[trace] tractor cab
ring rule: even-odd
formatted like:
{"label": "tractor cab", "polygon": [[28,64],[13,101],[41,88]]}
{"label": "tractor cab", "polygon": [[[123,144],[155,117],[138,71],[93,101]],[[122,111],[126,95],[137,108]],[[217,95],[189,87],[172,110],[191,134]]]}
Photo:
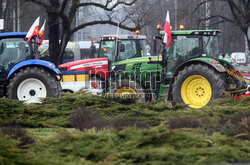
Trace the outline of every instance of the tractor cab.
{"label": "tractor cab", "polygon": [[166,54],[167,64],[167,70],[172,73],[182,64],[189,60],[201,57],[213,59],[218,59],[219,55],[219,50],[217,36],[220,32],[217,30],[187,30],[183,31],[173,31],[171,32],[172,36],[171,47],[167,50]]}
{"label": "tractor cab", "polygon": [[146,36],[138,35],[119,35],[118,37],[115,35],[106,35],[100,38],[100,40],[99,55],[98,53],[99,58],[102,58],[107,57],[110,62],[122,61],[123,60],[139,57],[144,57],[148,56],[148,51],[146,45]]}
{"label": "tractor cab", "polygon": [[22,32],[16,33],[17,32],[13,33],[4,33],[0,34],[0,63],[1,75],[1,79],[6,79],[7,74],[12,67],[17,63],[24,60],[31,59],[33,58],[32,53],[33,55],[33,48],[32,44],[25,44],[25,37],[26,33],[20,33]]}

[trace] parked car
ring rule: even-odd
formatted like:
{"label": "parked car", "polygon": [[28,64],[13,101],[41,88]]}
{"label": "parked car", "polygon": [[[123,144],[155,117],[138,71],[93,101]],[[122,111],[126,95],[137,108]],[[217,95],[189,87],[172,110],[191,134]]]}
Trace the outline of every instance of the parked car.
{"label": "parked car", "polygon": [[243,65],[247,65],[247,57],[245,53],[241,52],[235,52],[231,54],[231,58],[235,61],[235,63]]}

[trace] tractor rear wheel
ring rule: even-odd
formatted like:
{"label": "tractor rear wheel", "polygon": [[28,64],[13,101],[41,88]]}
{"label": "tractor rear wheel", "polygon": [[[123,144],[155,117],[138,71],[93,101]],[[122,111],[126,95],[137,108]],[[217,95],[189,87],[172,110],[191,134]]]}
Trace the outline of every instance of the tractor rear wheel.
{"label": "tractor rear wheel", "polygon": [[140,84],[135,81],[127,79],[122,79],[120,80],[115,82],[109,89],[109,90],[108,94],[113,96],[112,97],[130,98],[136,98],[141,102],[147,101],[145,96],[146,94],[144,90]]}
{"label": "tractor rear wheel", "polygon": [[188,104],[190,107],[195,108],[200,108],[211,103],[211,100],[219,98],[224,96],[226,89],[226,85],[224,80],[222,76],[217,72],[213,69],[206,65],[197,64],[193,64],[189,66],[184,68],[183,70],[179,72],[178,76],[175,77],[175,79],[172,92],[173,100],[176,103],[181,103]]}
{"label": "tractor rear wheel", "polygon": [[16,73],[14,75],[9,81],[9,83],[7,87],[7,97],[13,99],[17,99],[25,102],[26,103],[38,103],[40,102],[40,98],[51,97],[60,97],[62,89],[61,88],[60,82],[47,71],[41,68],[37,67],[28,67],[23,69],[22,69]]}

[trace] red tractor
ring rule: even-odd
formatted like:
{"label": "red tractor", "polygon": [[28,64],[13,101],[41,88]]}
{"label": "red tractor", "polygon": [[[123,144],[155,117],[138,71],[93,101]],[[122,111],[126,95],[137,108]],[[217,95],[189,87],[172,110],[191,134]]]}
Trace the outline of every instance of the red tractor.
{"label": "red tractor", "polygon": [[63,91],[74,92],[78,91],[83,88],[90,89],[93,94],[101,94],[106,86],[105,80],[109,79],[109,72],[111,68],[112,63],[128,59],[140,57],[145,57],[149,56],[147,48],[146,40],[146,36],[138,35],[119,35],[118,37],[115,35],[105,35],[100,38],[100,43],[98,55],[98,58],[88,59],[75,61],[63,64],[58,67],[61,71],[63,75],[62,78],[61,83]]}

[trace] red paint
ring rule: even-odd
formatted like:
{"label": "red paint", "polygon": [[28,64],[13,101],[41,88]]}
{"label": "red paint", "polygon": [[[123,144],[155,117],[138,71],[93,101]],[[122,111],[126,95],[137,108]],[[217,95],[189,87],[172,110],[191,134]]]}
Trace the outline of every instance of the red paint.
{"label": "red paint", "polygon": [[96,82],[92,82],[91,85],[93,87],[96,89],[98,86]]}
{"label": "red paint", "polygon": [[244,97],[249,97],[250,95],[250,93],[242,95],[239,96],[236,96],[235,100],[236,99],[237,100]]}
{"label": "red paint", "polygon": [[[58,68],[67,68],[67,71],[89,71],[89,74],[92,75],[100,75],[100,77],[105,79],[108,78],[109,78],[108,61],[108,58],[92,58],[94,59],[89,59],[81,60],[70,62],[63,64],[59,65]],[[91,64],[93,63],[97,63],[96,65],[84,66],[80,67],[80,65],[86,65]],[[98,62],[103,62],[107,64],[98,64]],[[79,68],[74,69],[75,66],[78,66],[79,64]]]}

